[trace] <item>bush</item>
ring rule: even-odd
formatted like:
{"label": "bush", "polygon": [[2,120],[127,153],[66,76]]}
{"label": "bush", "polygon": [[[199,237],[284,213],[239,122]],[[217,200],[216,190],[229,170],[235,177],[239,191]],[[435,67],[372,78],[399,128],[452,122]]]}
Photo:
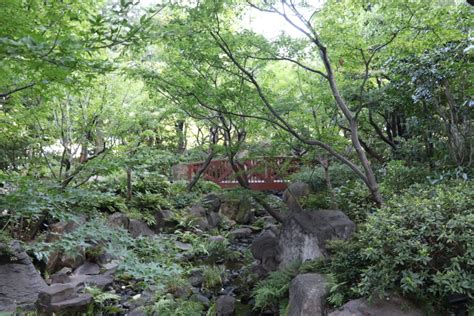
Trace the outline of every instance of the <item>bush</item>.
{"label": "bush", "polygon": [[338,294],[347,299],[356,296],[381,296],[388,292],[397,292],[428,303],[432,306],[441,307],[449,295],[459,294],[474,298],[474,274],[472,269],[474,262],[474,191],[473,184],[468,182],[455,181],[436,186],[413,185],[405,193],[387,201],[385,206],[369,217],[367,222],[351,241],[333,243],[334,254],[323,266],[323,271],[333,275],[337,283],[342,284],[331,296]]}
{"label": "bush", "polygon": [[[310,184],[314,192],[326,191],[327,189],[326,182],[323,168],[318,165],[311,168],[307,167],[302,168],[299,172],[292,175],[291,178],[292,181],[301,181]],[[329,172],[331,180],[333,187],[337,187],[343,185],[346,181],[351,180],[355,180],[357,177],[352,170],[348,167],[344,165],[337,163],[332,163],[329,168]]]}
{"label": "bush", "polygon": [[427,183],[428,170],[427,170],[422,166],[410,167],[405,165],[403,161],[398,160],[394,160],[387,163],[385,170],[385,175],[381,186],[383,193],[391,194],[394,192],[399,193],[403,191],[407,188],[413,184],[418,183]]}
{"label": "bush", "polygon": [[451,185],[440,185],[436,187],[413,186],[409,192],[388,202],[386,206],[369,219],[359,238],[360,242],[365,245],[362,254],[370,262],[362,274],[362,279],[359,289],[362,295],[382,294],[393,290],[435,303],[453,294],[464,294],[474,298],[474,275],[473,271],[474,257],[474,186],[468,182],[456,182]]}
{"label": "bush", "polygon": [[376,209],[376,203],[373,201],[367,188],[361,181],[348,181],[343,185],[335,189],[336,202],[339,208],[352,220],[357,223],[363,223],[369,214],[373,213]]}
{"label": "bush", "polygon": [[334,240],[329,242],[327,247],[331,257],[317,261],[314,269],[320,273],[326,274],[328,283],[330,287],[330,292],[327,300],[332,305],[338,307],[342,305],[350,299],[358,298],[360,295],[356,286],[360,283],[362,270],[367,266],[367,260],[361,255],[362,251],[363,245],[356,237],[348,241]]}

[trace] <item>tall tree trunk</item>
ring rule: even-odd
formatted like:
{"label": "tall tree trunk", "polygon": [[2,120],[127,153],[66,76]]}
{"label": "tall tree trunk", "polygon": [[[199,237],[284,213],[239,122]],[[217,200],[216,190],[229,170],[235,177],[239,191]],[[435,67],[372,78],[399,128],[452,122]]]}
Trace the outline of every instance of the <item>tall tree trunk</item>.
{"label": "tall tree trunk", "polygon": [[103,132],[102,125],[102,121],[99,119],[96,124],[96,128],[95,147],[94,154],[96,154],[104,150],[105,146],[104,134]]}
{"label": "tall tree trunk", "polygon": [[127,199],[129,202],[132,198],[133,194],[132,177],[132,170],[129,166],[127,169],[127,194],[126,192]]}
{"label": "tall tree trunk", "polygon": [[358,130],[358,123],[356,118],[343,99],[337,87],[331,65],[327,54],[326,47],[322,46],[318,41],[317,45],[320,51],[320,55],[326,70],[328,82],[334,98],[339,108],[349,123],[351,134],[351,141],[366,175],[366,183],[371,193],[372,197],[377,204],[382,205],[383,203],[383,198],[380,192],[379,186],[369,160],[367,158],[365,151],[362,147],[359,139]]}
{"label": "tall tree trunk", "polygon": [[175,129],[178,140],[177,149],[178,153],[183,153],[186,149],[186,140],[185,125],[185,121],[183,120],[178,120],[175,124]]}
{"label": "tall tree trunk", "polygon": [[82,145],[81,143],[81,152],[79,160],[80,163],[84,163],[88,158],[88,145],[86,140]]}

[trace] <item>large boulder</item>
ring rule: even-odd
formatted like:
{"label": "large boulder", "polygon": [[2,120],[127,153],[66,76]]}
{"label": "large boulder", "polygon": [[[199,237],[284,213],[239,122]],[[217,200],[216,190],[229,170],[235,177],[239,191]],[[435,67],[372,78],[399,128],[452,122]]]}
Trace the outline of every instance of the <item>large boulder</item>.
{"label": "large boulder", "polygon": [[[119,212],[115,212],[109,216],[107,221],[107,225],[112,228],[123,228],[127,230],[132,237],[136,238],[140,236],[151,236],[155,234],[146,224],[139,220],[129,219],[127,215]],[[159,213],[161,214],[155,215],[155,219],[161,219],[162,223],[163,214]],[[159,231],[162,227],[160,226],[154,228]]]}
{"label": "large boulder", "polygon": [[72,284],[54,284],[40,292],[36,304],[39,311],[49,315],[54,313],[61,314],[80,312],[85,312],[88,306],[92,301],[92,296],[88,294],[77,294],[76,287]]}
{"label": "large boulder", "polygon": [[47,287],[45,282],[32,264],[32,260],[22,249],[18,241],[14,241],[10,245],[0,244],[0,312],[9,312],[14,311],[17,307],[23,309],[32,309],[38,297],[39,292]]}
{"label": "large boulder", "polygon": [[308,274],[301,274],[295,277],[290,284],[289,295],[289,299],[288,316],[320,316],[325,315],[325,300],[328,293],[326,282],[323,276],[319,274],[312,273]]}
{"label": "large boulder", "polygon": [[156,210],[154,213],[155,224],[152,226],[152,230],[156,233],[160,233],[165,226],[165,214],[160,210]]}
{"label": "large boulder", "polygon": [[235,298],[231,296],[227,295],[222,295],[217,299],[216,304],[217,316],[229,316],[234,315],[235,309]]}
{"label": "large boulder", "polygon": [[338,210],[317,210],[311,211],[292,212],[285,220],[279,238],[280,257],[279,258],[281,265],[286,265],[293,261],[302,261],[315,259],[327,255],[326,246],[326,241],[334,239],[348,239],[353,233],[356,227],[354,223],[342,212]]}
{"label": "large boulder", "polygon": [[252,243],[251,247],[251,251],[254,258],[260,261],[262,267],[268,272],[276,270],[278,266],[278,260],[279,250],[278,239],[274,232],[270,230],[266,230],[256,237]]}
{"label": "large boulder", "polygon": [[376,316],[380,315],[387,316],[421,316],[425,314],[420,309],[412,303],[401,297],[394,295],[381,299],[376,299],[370,302],[365,298],[358,299],[349,301],[338,310],[327,315],[329,316]]}
{"label": "large boulder", "polygon": [[193,221],[195,226],[203,230],[209,229],[209,224],[206,213],[206,209],[202,206],[198,204],[194,204],[196,205],[192,205],[189,209],[189,215],[190,217]]}
{"label": "large boulder", "polygon": [[112,228],[121,228],[128,229],[128,228],[130,221],[128,217],[124,214],[119,212],[115,212],[109,216],[107,221],[107,225]]}
{"label": "large boulder", "polygon": [[128,230],[130,234],[133,238],[136,238],[140,236],[153,236],[154,232],[144,223],[138,220],[133,220],[132,218],[129,223]]}
{"label": "large boulder", "polygon": [[219,210],[221,206],[221,200],[218,195],[214,193],[209,193],[211,194],[207,194],[202,200],[202,205],[206,210],[208,213],[213,212],[219,212]]}
{"label": "large boulder", "polygon": [[96,275],[100,273],[100,267],[98,264],[89,262],[86,262],[80,266],[74,271],[74,275]]}
{"label": "large boulder", "polygon": [[77,247],[76,253],[72,254],[66,254],[61,251],[55,251],[51,253],[48,259],[46,266],[46,270],[51,274],[56,272],[65,267],[69,268],[74,269],[78,267],[85,262],[85,252],[83,248]]}
{"label": "large boulder", "polygon": [[299,181],[297,182],[291,183],[283,193],[283,201],[288,207],[292,211],[297,211],[301,210],[300,200],[310,194],[311,190],[309,184]]}

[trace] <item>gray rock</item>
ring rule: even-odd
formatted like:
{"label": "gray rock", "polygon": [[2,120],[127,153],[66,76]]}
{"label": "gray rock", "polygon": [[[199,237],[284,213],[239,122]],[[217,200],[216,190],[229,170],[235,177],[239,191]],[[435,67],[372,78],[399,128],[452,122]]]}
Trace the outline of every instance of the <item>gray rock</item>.
{"label": "gray rock", "polygon": [[216,235],[218,236],[210,236],[208,239],[209,242],[213,242],[218,243],[223,242],[221,243],[225,242],[226,238],[220,235]]}
{"label": "gray rock", "polygon": [[364,298],[353,300],[350,301],[341,307],[342,308],[327,315],[329,316],[376,316],[380,315],[387,316],[420,316],[424,315],[423,311],[407,300],[398,296],[394,295],[383,299],[377,299],[370,303]]}
{"label": "gray rock", "polygon": [[60,270],[52,275],[51,278],[51,283],[65,283],[69,282],[71,273],[72,273],[72,269],[67,267],[65,267]]}
{"label": "gray rock", "polygon": [[277,269],[278,263],[279,247],[278,243],[278,239],[272,231],[268,230],[263,232],[257,237],[254,240],[250,248],[254,258],[259,260],[264,268],[268,271],[273,271]]}
{"label": "gray rock", "polygon": [[[150,286],[150,287],[144,290],[140,295],[136,295],[132,297],[131,297],[126,301],[122,303],[123,306],[128,308],[131,311],[142,312],[144,311],[140,308],[142,307],[155,304],[156,299],[157,295],[156,292],[160,290],[155,286]],[[126,314],[129,315],[130,312]]]}
{"label": "gray rock", "polygon": [[254,277],[250,279],[249,278],[249,283],[256,283],[256,281],[264,279],[269,273],[263,266],[259,264],[253,263],[250,267],[250,271],[251,273]]}
{"label": "gray rock", "polygon": [[85,262],[85,255],[84,250],[78,247],[76,253],[72,255],[67,255],[59,251],[54,251],[48,258],[47,267],[46,265],[46,270],[51,274],[65,267],[72,268],[70,269],[75,269]]}
{"label": "gray rock", "polygon": [[108,263],[118,258],[117,257],[117,256],[108,252],[105,251],[95,258],[95,259],[97,263],[103,265]]}
{"label": "gray rock", "polygon": [[253,212],[252,205],[250,198],[244,196],[242,197],[241,197],[239,201],[237,213],[235,216],[235,221],[240,224],[248,224],[252,221],[254,216]]}
{"label": "gray rock", "polygon": [[319,274],[312,273],[310,274],[301,274],[297,276],[291,281],[289,292],[289,299],[288,316],[321,316],[325,313],[324,308],[326,296],[328,293],[325,280],[323,276]]}
{"label": "gray rock", "polygon": [[293,261],[302,261],[314,259],[327,255],[326,248],[326,241],[334,239],[347,239],[352,235],[355,230],[356,226],[343,212],[336,210],[318,210],[316,211],[309,211],[295,212],[289,215],[285,220],[279,238],[279,247],[281,251],[279,258],[281,265],[286,265]]}
{"label": "gray rock", "polygon": [[231,296],[227,295],[223,295],[218,298],[216,302],[216,306],[217,316],[229,316],[234,315],[235,309],[235,298]]}
{"label": "gray rock", "polygon": [[60,314],[75,312],[81,312],[85,311],[92,300],[92,296],[88,294],[78,294],[75,285],[71,283],[66,284],[54,284],[40,292],[36,303],[37,309],[41,312],[48,314],[55,313],[62,313]]}
{"label": "gray rock", "polygon": [[219,196],[214,193],[209,193],[211,194],[207,194],[202,200],[202,204],[208,213],[214,212],[218,212],[220,208],[221,204],[221,200],[220,200]]}
{"label": "gray rock", "polygon": [[194,225],[199,228],[203,230],[209,229],[209,225],[206,213],[206,210],[200,205],[195,204],[189,208],[189,213],[191,218],[194,222]]}
{"label": "gray rock", "polygon": [[230,238],[232,238],[236,239],[248,237],[252,235],[252,229],[244,227],[242,228],[238,228],[234,229],[228,233]]}
{"label": "gray rock", "polygon": [[0,315],[3,315],[5,312],[5,315],[14,315],[17,309],[17,305],[16,304],[13,300],[5,298],[0,298]]}
{"label": "gray rock", "polygon": [[130,220],[129,223],[128,230],[132,237],[136,238],[140,236],[153,236],[154,232],[144,223],[138,220]]}
{"label": "gray rock", "polygon": [[188,279],[189,283],[193,286],[196,287],[200,287],[203,281],[203,276],[201,271],[199,270],[194,270],[190,272],[192,273]]}
{"label": "gray rock", "polygon": [[111,286],[113,282],[113,277],[110,275],[75,275],[70,278],[70,283],[72,284],[78,289],[82,288],[86,286],[93,286],[103,290]]}
{"label": "gray rock", "polygon": [[209,307],[210,305],[210,299],[205,296],[201,294],[197,293],[198,294],[194,294],[191,296],[191,300],[198,302],[202,304],[206,307]]}
{"label": "gray rock", "polygon": [[128,229],[128,228],[130,221],[128,217],[124,214],[119,212],[117,212],[112,214],[108,217],[107,224],[108,226],[112,228],[121,228]]}
{"label": "gray rock", "polygon": [[37,306],[39,311],[49,315],[49,314],[56,313],[62,315],[69,313],[83,312],[87,311],[88,306],[92,301],[92,296],[89,294],[81,294],[76,297],[71,299],[49,304],[50,305],[42,305],[38,304]]}
{"label": "gray rock", "polygon": [[163,212],[159,210],[156,210],[154,214],[155,223],[152,228],[152,230],[156,233],[162,232],[161,231],[165,225],[165,216]]}
{"label": "gray rock", "polygon": [[299,181],[294,183],[290,184],[283,194],[283,201],[288,207],[292,211],[300,211],[301,209],[300,203],[300,199],[310,194],[310,186],[306,183]]}
{"label": "gray rock", "polygon": [[113,260],[110,262],[102,265],[102,271],[104,275],[113,275],[117,271],[120,262],[117,260]]}
{"label": "gray rock", "polygon": [[142,307],[139,307],[135,308],[126,314],[128,316],[145,316],[147,315],[143,309]]}
{"label": "gray rock", "polygon": [[47,287],[47,285],[33,265],[31,259],[22,249],[18,241],[14,241],[10,245],[0,244],[0,299],[0,312],[5,311],[10,311],[14,306],[24,309],[29,309],[33,308],[39,293]]}
{"label": "gray rock", "polygon": [[54,303],[72,299],[77,297],[78,295],[76,291],[76,287],[70,283],[65,284],[54,284],[48,287],[39,293],[38,297],[37,306],[44,306],[46,307]]}
{"label": "gray rock", "polygon": [[75,275],[96,275],[100,273],[100,268],[97,264],[89,262],[85,262],[85,263],[78,267],[74,272]]}
{"label": "gray rock", "polygon": [[246,224],[250,223],[253,218],[253,212],[251,200],[248,196],[240,196],[238,199],[229,197],[222,200],[222,202],[219,213],[226,218],[231,222],[234,221],[240,224]]}
{"label": "gray rock", "polygon": [[223,221],[221,216],[219,213],[211,212],[206,215],[208,223],[210,228],[215,228],[220,226],[222,222]]}
{"label": "gray rock", "polygon": [[178,250],[179,249],[183,251],[189,251],[193,250],[193,246],[191,244],[185,243],[178,241],[175,242],[175,246]]}

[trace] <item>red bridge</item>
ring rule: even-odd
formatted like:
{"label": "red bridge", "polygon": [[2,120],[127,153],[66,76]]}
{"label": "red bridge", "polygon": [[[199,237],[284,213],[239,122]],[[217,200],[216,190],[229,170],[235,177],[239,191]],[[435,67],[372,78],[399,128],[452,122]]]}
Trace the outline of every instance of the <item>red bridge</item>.
{"label": "red bridge", "polygon": [[[288,183],[287,176],[299,170],[299,159],[292,157],[275,157],[271,158],[259,158],[239,162],[239,165],[242,170],[238,173],[245,178],[252,190],[282,190],[286,189]],[[206,180],[214,182],[222,188],[231,188],[239,186],[236,176],[228,160],[212,160],[207,170],[201,176]],[[187,163],[187,175],[190,181],[202,166],[204,162]]]}

